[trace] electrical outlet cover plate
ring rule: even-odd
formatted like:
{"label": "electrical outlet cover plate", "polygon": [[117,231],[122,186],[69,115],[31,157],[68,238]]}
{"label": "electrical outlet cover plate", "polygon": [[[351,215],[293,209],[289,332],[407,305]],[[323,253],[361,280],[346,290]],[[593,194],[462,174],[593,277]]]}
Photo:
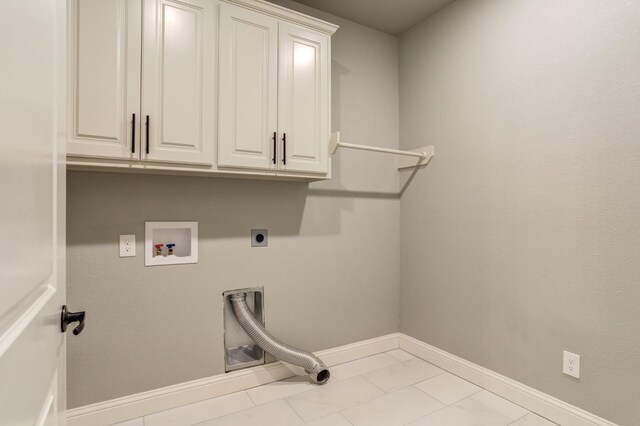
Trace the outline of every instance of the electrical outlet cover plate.
{"label": "electrical outlet cover plate", "polygon": [[135,249],[135,235],[120,235],[119,250],[119,257],[135,257],[136,254]]}
{"label": "electrical outlet cover plate", "polygon": [[564,351],[563,354],[563,373],[578,379],[580,378],[580,355],[575,354],[570,352]]}

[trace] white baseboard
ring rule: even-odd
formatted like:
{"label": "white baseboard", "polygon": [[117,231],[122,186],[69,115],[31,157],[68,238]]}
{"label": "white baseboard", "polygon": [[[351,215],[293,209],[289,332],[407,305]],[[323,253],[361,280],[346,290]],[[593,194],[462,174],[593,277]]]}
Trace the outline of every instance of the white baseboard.
{"label": "white baseboard", "polygon": [[[220,396],[291,377],[303,373],[302,369],[280,362],[258,366],[166,387],[72,409],[67,412],[67,426],[104,426]],[[399,348],[400,333],[388,335],[326,350],[315,352],[328,367]]]}
{"label": "white baseboard", "polygon": [[425,343],[404,334],[399,334],[399,347],[404,350],[420,358],[490,391],[527,409],[563,426],[616,426],[615,424],[597,416],[523,384]]}
{"label": "white baseboard", "polygon": [[[388,335],[322,351],[316,353],[327,365],[331,366],[399,348],[490,391],[527,409],[537,413],[563,426],[616,426],[615,424],[516,381],[401,333]],[[273,363],[197,380],[81,407],[69,410],[67,414],[68,426],[104,426],[239,391],[304,373],[300,368],[279,362]]]}

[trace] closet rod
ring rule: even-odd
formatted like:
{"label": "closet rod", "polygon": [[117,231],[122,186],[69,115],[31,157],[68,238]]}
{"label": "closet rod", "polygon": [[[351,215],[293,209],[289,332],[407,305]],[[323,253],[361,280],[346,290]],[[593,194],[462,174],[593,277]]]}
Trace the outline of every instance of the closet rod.
{"label": "closet rod", "polygon": [[417,160],[412,160],[408,158],[400,158],[398,164],[398,169],[400,170],[422,166],[426,165],[434,155],[434,146],[424,146],[412,151],[399,150],[361,145],[346,143],[340,141],[340,132],[333,132],[331,136],[329,144],[329,151],[331,155],[335,154],[338,148],[343,148],[377,152],[402,156],[417,158]]}
{"label": "closet rod", "polygon": [[384,148],[353,144],[348,143],[338,142],[337,145],[338,148],[346,148],[360,150],[377,152],[407,156],[422,158],[426,158],[427,156],[426,152],[418,152],[397,150]]}

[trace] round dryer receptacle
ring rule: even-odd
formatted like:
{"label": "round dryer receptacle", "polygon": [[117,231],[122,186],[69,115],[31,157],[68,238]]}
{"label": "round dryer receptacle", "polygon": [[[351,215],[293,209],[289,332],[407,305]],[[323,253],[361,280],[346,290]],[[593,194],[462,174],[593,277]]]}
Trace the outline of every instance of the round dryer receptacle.
{"label": "round dryer receptacle", "polygon": [[268,230],[264,229],[251,229],[251,247],[264,247],[268,246]]}

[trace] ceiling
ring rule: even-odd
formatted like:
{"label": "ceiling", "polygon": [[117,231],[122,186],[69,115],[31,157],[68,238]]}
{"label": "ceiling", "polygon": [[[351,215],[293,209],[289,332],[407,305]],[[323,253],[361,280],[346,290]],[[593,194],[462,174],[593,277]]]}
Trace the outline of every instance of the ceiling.
{"label": "ceiling", "polygon": [[309,6],[393,35],[399,35],[450,3],[455,0],[295,0],[298,2]]}

